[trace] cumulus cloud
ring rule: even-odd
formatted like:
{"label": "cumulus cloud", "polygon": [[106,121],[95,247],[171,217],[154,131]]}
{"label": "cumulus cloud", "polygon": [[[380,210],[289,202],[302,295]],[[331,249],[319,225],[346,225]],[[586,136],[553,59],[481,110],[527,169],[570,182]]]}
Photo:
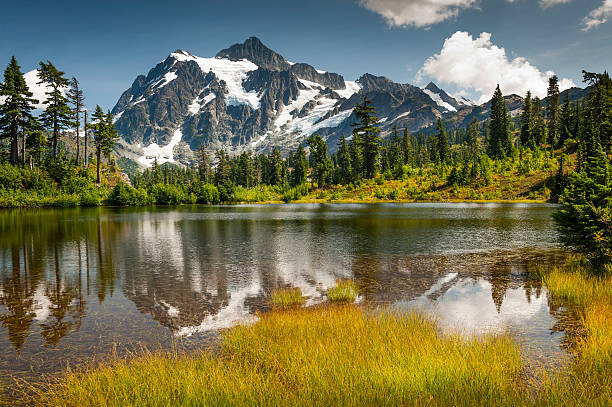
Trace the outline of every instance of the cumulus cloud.
{"label": "cumulus cloud", "polygon": [[589,30],[607,22],[610,17],[612,17],[612,0],[604,0],[603,4],[599,7],[591,11],[589,15],[584,18],[584,24],[583,31],[589,31]]}
{"label": "cumulus cloud", "polygon": [[[440,53],[429,57],[417,74],[417,81],[421,81],[425,77],[429,77],[441,82],[454,85],[481,93],[479,103],[484,103],[490,99],[497,84],[499,84],[503,94],[515,93],[523,96],[529,89],[534,96],[544,97],[547,91],[548,79],[555,73],[551,71],[542,72],[524,58],[520,57],[509,59],[504,48],[494,45],[491,41],[491,33],[482,32],[476,40],[467,32],[458,31],[446,39]],[[570,79],[561,79],[559,85],[562,90],[575,86]]]}
{"label": "cumulus cloud", "polygon": [[379,14],[384,17],[388,24],[392,26],[405,26],[426,27],[443,21],[450,18],[457,16],[460,10],[477,6],[477,0],[359,0],[360,4],[365,8]]}

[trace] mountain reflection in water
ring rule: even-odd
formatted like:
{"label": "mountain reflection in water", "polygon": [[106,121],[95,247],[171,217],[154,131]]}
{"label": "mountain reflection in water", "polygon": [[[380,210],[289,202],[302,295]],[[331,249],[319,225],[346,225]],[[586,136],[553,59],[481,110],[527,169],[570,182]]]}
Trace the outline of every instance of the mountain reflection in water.
{"label": "mountain reflection in water", "polygon": [[161,208],[149,209],[95,209],[0,211],[0,372],[18,375],[47,373],[106,354],[119,346],[167,347],[179,343],[194,347],[211,341],[217,329],[252,320],[256,312],[267,308],[266,294],[275,288],[287,286],[299,287],[312,304],[322,300],[326,289],[341,278],[354,278],[360,286],[365,304],[390,304],[397,309],[422,308],[433,310],[443,325],[468,331],[512,329],[544,353],[555,353],[563,339],[564,307],[549,300],[540,284],[528,275],[534,268],[551,266],[563,260],[564,254],[557,246],[556,232],[550,216],[553,208],[545,205],[407,204],[403,205],[302,205]]}

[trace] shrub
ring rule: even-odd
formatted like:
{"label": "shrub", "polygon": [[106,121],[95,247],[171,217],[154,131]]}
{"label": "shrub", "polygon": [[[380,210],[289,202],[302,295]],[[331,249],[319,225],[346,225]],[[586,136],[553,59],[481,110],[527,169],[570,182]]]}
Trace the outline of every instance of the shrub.
{"label": "shrub", "polygon": [[21,170],[17,167],[7,164],[0,164],[0,187],[7,189],[18,189],[22,187],[22,181],[23,179]]}
{"label": "shrub", "polygon": [[184,202],[187,198],[184,190],[179,186],[171,184],[163,184],[159,183],[152,186],[151,192],[152,198],[155,203],[159,205],[176,205]]}
{"label": "shrub", "polygon": [[90,191],[83,193],[80,197],[80,205],[86,207],[93,207],[100,206],[101,201],[100,196],[97,191]]}
{"label": "shrub", "polygon": [[123,206],[143,206],[151,204],[151,200],[146,190],[140,188],[136,189],[123,183],[119,183],[110,192],[108,200],[113,204]]}

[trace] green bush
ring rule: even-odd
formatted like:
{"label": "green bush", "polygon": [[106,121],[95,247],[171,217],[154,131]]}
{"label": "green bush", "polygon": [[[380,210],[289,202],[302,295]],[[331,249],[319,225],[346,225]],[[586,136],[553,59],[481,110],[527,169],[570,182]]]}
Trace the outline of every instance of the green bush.
{"label": "green bush", "polygon": [[9,189],[18,189],[22,187],[22,182],[23,178],[22,175],[22,171],[17,167],[7,164],[0,164],[0,188]]}
{"label": "green bush", "polygon": [[123,183],[118,183],[111,191],[108,198],[109,202],[115,205],[126,206],[143,206],[151,204],[151,199],[147,191],[141,188],[136,189]]}
{"label": "green bush", "polygon": [[192,192],[196,197],[196,202],[203,204],[216,204],[220,202],[220,194],[219,189],[215,186],[211,184],[199,183],[192,186]]}
{"label": "green bush", "polygon": [[80,199],[80,205],[86,207],[93,207],[100,206],[101,202],[101,200],[100,196],[98,192],[92,190],[81,194]]}
{"label": "green bush", "polygon": [[182,203],[186,201],[187,197],[185,191],[180,186],[169,184],[163,184],[159,183],[154,185],[151,189],[151,193],[152,197],[154,203],[160,205],[177,205]]}

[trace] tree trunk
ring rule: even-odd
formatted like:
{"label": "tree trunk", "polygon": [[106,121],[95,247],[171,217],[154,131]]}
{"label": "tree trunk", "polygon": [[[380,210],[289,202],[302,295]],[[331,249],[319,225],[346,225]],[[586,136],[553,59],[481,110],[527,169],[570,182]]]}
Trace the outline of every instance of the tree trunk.
{"label": "tree trunk", "polygon": [[22,128],[22,163],[25,168],[26,162],[26,129],[24,128]]}
{"label": "tree trunk", "polygon": [[19,157],[18,134],[18,127],[15,125],[11,130],[11,134],[10,157],[10,163],[13,165],[17,165],[19,162]]}
{"label": "tree trunk", "polygon": [[85,110],[84,115],[84,160],[85,166],[87,169],[88,164],[87,147],[87,110]]}
{"label": "tree trunk", "polygon": [[96,162],[97,172],[97,183],[100,184],[101,182],[100,162],[101,158],[101,152],[99,147],[96,152],[97,164]]}
{"label": "tree trunk", "polygon": [[57,123],[55,120],[54,124],[52,140],[53,156],[54,161],[57,157],[57,150],[58,132]]}

